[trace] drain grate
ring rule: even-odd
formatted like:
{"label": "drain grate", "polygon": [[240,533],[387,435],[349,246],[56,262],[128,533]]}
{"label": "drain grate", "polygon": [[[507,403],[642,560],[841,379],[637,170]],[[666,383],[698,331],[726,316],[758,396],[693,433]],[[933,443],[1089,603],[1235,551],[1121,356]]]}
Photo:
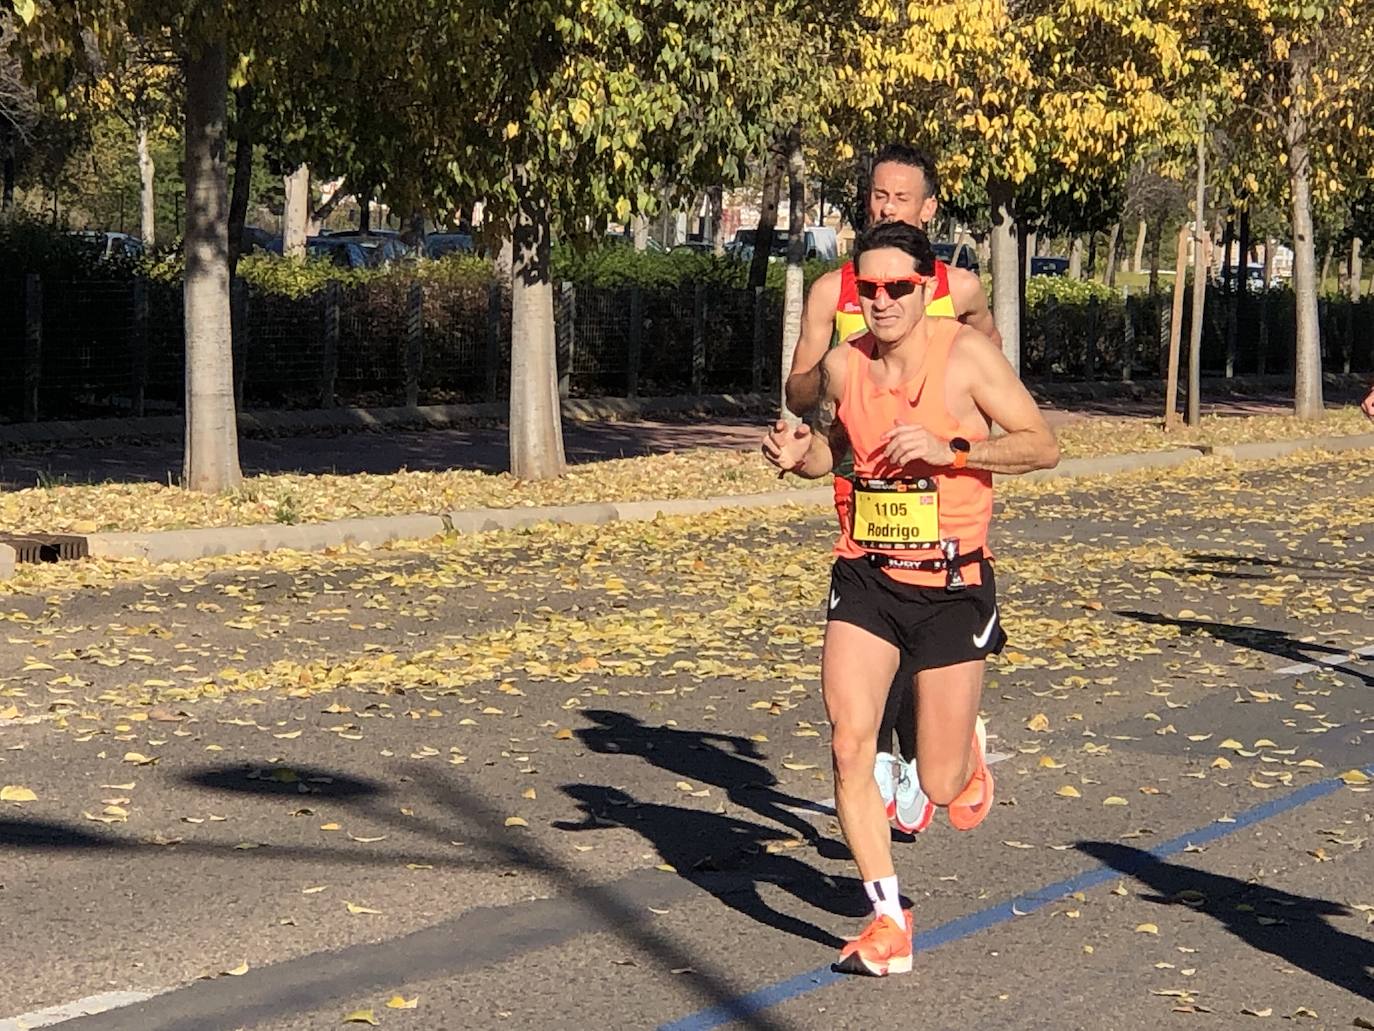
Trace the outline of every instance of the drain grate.
{"label": "drain grate", "polygon": [[45,563],[87,558],[89,553],[87,539],[83,536],[60,534],[0,534],[0,544],[7,544],[15,549],[17,563]]}

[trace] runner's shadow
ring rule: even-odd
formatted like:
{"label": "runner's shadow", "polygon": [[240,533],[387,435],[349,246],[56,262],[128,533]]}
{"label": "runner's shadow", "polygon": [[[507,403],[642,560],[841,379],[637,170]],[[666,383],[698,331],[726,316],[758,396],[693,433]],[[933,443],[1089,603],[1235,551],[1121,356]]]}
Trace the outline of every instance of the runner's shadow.
{"label": "runner's shadow", "polygon": [[1323,899],[1297,895],[1221,875],[1161,861],[1146,851],[1115,843],[1088,841],[1078,843],[1075,848],[1104,864],[1151,887],[1158,894],[1142,896],[1148,902],[1163,905],[1185,905],[1211,917],[1251,947],[1281,958],[1291,965],[1368,1000],[1374,1000],[1374,942],[1333,927],[1324,917],[1355,917],[1360,914],[1343,905]]}
{"label": "runner's shadow", "polygon": [[610,710],[589,710],[582,715],[595,725],[575,731],[577,737],[593,752],[635,756],[656,767],[688,780],[722,789],[729,800],[791,830],[809,842],[822,847],[822,854],[831,859],[848,855],[839,843],[821,836],[810,822],[793,810],[819,811],[815,804],[777,791],[777,778],[762,762],[767,758],[754,741],[739,736],[665,726],[651,727],[632,715]]}
{"label": "runner's shadow", "polygon": [[[1368,685],[1374,685],[1374,675],[1356,668],[1349,659],[1349,651],[1328,645],[1299,641],[1286,632],[1263,628],[1192,619],[1184,619],[1157,614],[1127,610],[1116,613],[1121,616],[1154,625],[1178,627],[1185,636],[1210,636],[1235,646],[1264,652],[1295,662],[1310,663],[1316,661],[1325,661],[1340,673],[1359,679]],[[1334,663],[1323,660],[1321,656],[1340,656],[1346,662]]]}
{"label": "runner's shadow", "polygon": [[[578,832],[617,827],[633,830],[647,840],[678,875],[707,890],[722,903],[760,923],[828,947],[841,948],[843,940],[813,924],[773,909],[763,898],[758,888],[762,883],[776,884],[801,901],[835,915],[857,918],[870,913],[859,881],[849,877],[830,877],[781,850],[781,843],[795,839],[779,829],[703,810],[638,801],[619,788],[572,783],[560,789],[577,803],[584,817],[580,822],[554,821],[554,828]],[[768,852],[770,843],[780,851]]]}

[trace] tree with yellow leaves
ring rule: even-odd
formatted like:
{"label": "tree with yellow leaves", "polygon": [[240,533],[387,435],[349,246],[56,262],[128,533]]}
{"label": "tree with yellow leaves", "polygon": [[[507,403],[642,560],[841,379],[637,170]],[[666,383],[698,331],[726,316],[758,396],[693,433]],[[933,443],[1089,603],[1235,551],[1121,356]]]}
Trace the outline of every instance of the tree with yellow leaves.
{"label": "tree with yellow leaves", "polygon": [[1102,3],[1095,0],[940,0],[930,3],[891,4],[885,0],[860,0],[864,31],[853,39],[847,83],[852,101],[890,132],[920,141],[938,152],[952,191],[967,187],[986,196],[992,212],[993,310],[1009,361],[1020,367],[1017,211],[1019,199],[1039,208],[1056,196],[1086,203],[1097,183],[1114,178],[1152,144],[1187,136],[1192,113],[1175,102],[1174,90],[1191,68],[1187,37],[1171,14],[1178,4],[1147,0]]}
{"label": "tree with yellow leaves", "polygon": [[1245,143],[1233,158],[1236,175],[1251,193],[1271,197],[1288,207],[1294,254],[1293,282],[1297,314],[1297,349],[1295,357],[1295,414],[1303,418],[1319,418],[1324,410],[1317,294],[1314,211],[1358,194],[1374,177],[1374,132],[1367,123],[1367,112],[1374,108],[1374,5],[1356,0],[1229,0],[1221,4],[1197,6],[1199,37],[1206,39],[1216,59],[1219,108],[1231,127],[1230,136]]}

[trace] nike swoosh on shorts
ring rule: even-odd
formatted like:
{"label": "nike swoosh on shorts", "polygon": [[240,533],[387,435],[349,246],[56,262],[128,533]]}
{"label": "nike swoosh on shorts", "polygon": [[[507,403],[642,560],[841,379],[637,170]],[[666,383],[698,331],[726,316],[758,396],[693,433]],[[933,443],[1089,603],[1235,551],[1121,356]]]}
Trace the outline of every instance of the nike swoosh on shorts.
{"label": "nike swoosh on shorts", "polygon": [[998,610],[995,608],[988,622],[981,633],[974,635],[972,639],[976,648],[983,648],[988,644],[998,619]]}
{"label": "nike swoosh on shorts", "polygon": [[838,606],[840,599],[837,593],[832,589],[829,599],[829,606],[832,611]]}

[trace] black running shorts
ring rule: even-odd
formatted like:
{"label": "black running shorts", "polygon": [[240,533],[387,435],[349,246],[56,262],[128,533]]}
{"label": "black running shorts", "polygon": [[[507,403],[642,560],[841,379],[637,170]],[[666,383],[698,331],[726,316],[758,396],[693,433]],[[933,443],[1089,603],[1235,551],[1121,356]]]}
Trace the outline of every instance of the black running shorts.
{"label": "black running shorts", "polygon": [[863,628],[898,648],[904,655],[903,669],[926,670],[982,659],[1001,651],[1007,640],[998,615],[993,565],[986,559],[981,560],[981,584],[951,593],[943,587],[921,587],[897,581],[863,558],[839,558],[834,562],[827,604],[827,618]]}

